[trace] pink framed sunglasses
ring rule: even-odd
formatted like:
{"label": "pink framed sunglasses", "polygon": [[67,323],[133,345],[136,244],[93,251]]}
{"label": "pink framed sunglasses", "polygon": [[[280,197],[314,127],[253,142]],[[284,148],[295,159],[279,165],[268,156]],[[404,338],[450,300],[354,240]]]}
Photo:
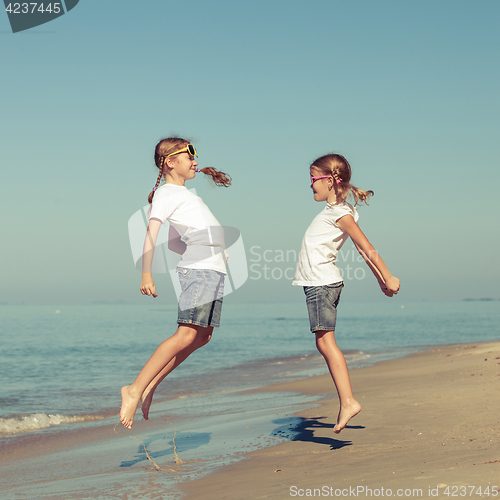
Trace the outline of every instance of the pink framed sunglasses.
{"label": "pink framed sunglasses", "polygon": [[315,181],[320,179],[332,177],[331,175],[315,176],[310,175],[311,181],[311,188]]}
{"label": "pink framed sunglasses", "polygon": [[[333,177],[332,175],[316,176],[312,176],[312,175],[310,176],[311,180],[311,187],[312,187],[315,181],[321,179],[326,178]],[[341,177],[336,180],[336,184],[340,184],[342,181]]]}

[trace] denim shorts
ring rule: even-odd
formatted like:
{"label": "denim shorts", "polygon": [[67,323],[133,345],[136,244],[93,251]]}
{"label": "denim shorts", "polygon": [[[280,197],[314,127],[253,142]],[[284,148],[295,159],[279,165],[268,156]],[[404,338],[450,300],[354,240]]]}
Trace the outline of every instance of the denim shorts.
{"label": "denim shorts", "polygon": [[314,332],[321,330],[330,331],[335,331],[337,312],[337,307],[344,284],[342,281],[337,283],[320,286],[304,286],[304,292],[306,296],[306,300],[308,311],[311,331]]}
{"label": "denim shorts", "polygon": [[177,271],[182,292],[179,297],[178,320],[178,324],[191,324],[206,327],[219,327],[221,312],[224,287],[224,274],[214,270],[202,269],[195,269],[178,267]]}

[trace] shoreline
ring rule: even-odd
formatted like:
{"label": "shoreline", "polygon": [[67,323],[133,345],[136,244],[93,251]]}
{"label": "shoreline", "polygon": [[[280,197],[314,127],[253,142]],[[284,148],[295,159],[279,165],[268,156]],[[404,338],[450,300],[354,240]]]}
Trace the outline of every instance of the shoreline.
{"label": "shoreline", "polygon": [[[460,453],[480,466],[470,479],[481,478],[485,487],[500,475],[500,452],[496,452],[493,440],[500,430],[500,405],[496,389],[500,372],[500,342],[427,347],[424,351],[350,370],[354,394],[364,408],[338,436],[332,432],[338,409],[338,401],[330,375],[322,375],[283,381],[265,387],[225,391],[158,403],[152,419],[148,422],[137,419],[130,432],[113,423],[57,432],[27,434],[2,447],[0,481],[13,498],[49,499],[68,498],[106,498],[140,494],[142,498],[181,499],[214,498],[282,498],[291,496],[290,481],[295,481],[297,488],[320,488],[324,485],[368,485],[386,487],[406,483],[452,484],[450,478],[457,482],[472,466],[459,462]],[[491,411],[483,411],[479,417],[469,414],[470,407],[461,403],[479,398],[483,391]],[[443,453],[456,455],[457,465],[447,461],[448,468],[442,467]],[[443,477],[432,476],[430,464],[440,464]],[[19,476],[19,469],[30,471],[30,480]],[[488,479],[482,471],[487,463],[491,473]],[[459,421],[466,419],[468,427],[462,428]],[[482,420],[478,429],[474,425],[474,419]],[[412,476],[412,467],[422,468]],[[395,400],[388,395],[390,390],[396,395]],[[436,446],[432,439],[443,440]]]}
{"label": "shoreline", "polygon": [[[486,342],[432,347],[404,358],[380,362],[375,365],[350,371],[354,394],[364,408],[339,435],[332,433],[339,405],[336,398],[319,400],[320,407],[299,412],[300,425],[286,431],[291,439],[276,446],[249,453],[244,460],[224,468],[206,477],[178,485],[188,500],[201,498],[205,500],[218,499],[246,500],[256,498],[277,499],[306,496],[392,496],[401,490],[403,496],[418,496],[419,491],[426,498],[466,491],[468,496],[480,498],[479,492],[488,490],[492,496],[500,496],[500,454],[497,443],[500,426],[500,399],[498,393],[500,370],[500,342]],[[324,394],[332,384],[330,375],[271,385],[261,391],[297,390],[305,394]]]}
{"label": "shoreline", "polygon": [[[183,398],[204,397],[211,394],[230,391],[240,392],[267,386],[269,381],[279,379],[288,381],[317,375],[326,371],[323,358],[316,352],[299,355],[262,359],[236,366],[232,366],[206,372],[205,377],[207,381],[187,375],[171,378],[156,391],[153,409],[157,408],[159,403],[167,405]],[[23,440],[35,436],[40,439],[59,432],[66,433],[86,430],[95,425],[110,425],[105,423],[116,414],[116,408],[104,407],[97,411],[78,414],[59,414],[57,410],[45,413],[27,413],[0,417],[0,449],[10,442]],[[351,369],[358,368],[376,363],[380,360],[403,357],[416,349],[367,353],[354,349],[343,352]],[[140,420],[140,408],[137,414]],[[8,432],[9,427],[13,432]]]}

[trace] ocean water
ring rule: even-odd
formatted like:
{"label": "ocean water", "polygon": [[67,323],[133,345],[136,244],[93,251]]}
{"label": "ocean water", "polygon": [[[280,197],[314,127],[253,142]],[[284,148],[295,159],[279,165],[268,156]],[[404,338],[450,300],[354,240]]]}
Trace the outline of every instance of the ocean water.
{"label": "ocean water", "polygon": [[[97,425],[119,412],[121,386],[131,382],[157,346],[175,331],[177,311],[174,305],[160,305],[149,303],[140,305],[0,306],[0,334],[2,339],[0,351],[0,441],[35,432],[49,432],[81,426]],[[192,405],[178,405],[183,398],[199,401],[196,396],[209,400],[224,391],[265,386],[274,382],[327,373],[326,365],[315,349],[314,336],[310,334],[305,303],[277,303],[257,304],[225,303],[223,310],[222,326],[215,330],[211,343],[196,352],[168,377],[157,390],[152,409],[163,401],[176,400],[178,412],[193,413]],[[339,309],[336,337],[351,368],[405,355],[435,345],[500,340],[500,301],[410,302],[389,301],[342,303]]]}

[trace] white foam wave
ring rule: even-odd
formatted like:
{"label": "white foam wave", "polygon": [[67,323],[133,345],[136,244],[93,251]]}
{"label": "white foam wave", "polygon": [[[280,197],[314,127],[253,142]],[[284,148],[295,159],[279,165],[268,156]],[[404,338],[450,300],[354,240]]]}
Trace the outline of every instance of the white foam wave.
{"label": "white foam wave", "polygon": [[351,353],[346,353],[345,357],[348,364],[352,364],[361,362],[372,357],[371,354],[364,353],[363,351],[357,351],[359,352]]}
{"label": "white foam wave", "polygon": [[75,416],[55,415],[39,413],[13,418],[0,418],[0,434],[17,434],[41,429],[67,423],[83,422],[103,419],[102,417],[86,415]]}

